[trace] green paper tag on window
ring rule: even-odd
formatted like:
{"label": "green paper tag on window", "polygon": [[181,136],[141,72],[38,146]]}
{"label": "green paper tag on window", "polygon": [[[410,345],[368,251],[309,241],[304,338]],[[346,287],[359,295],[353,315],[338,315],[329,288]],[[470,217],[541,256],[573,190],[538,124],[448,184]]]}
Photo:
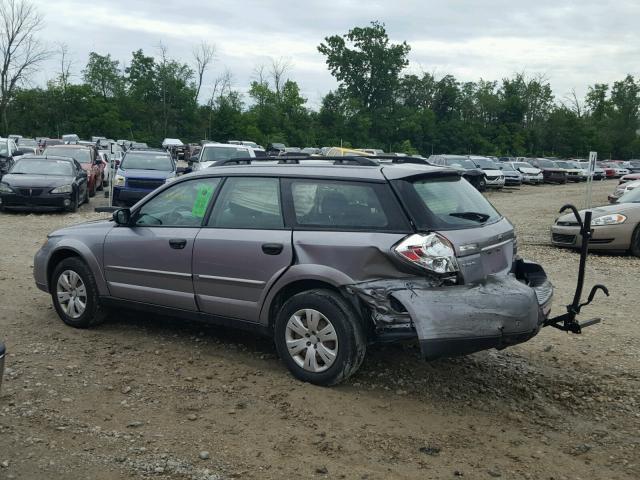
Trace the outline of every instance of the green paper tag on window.
{"label": "green paper tag on window", "polygon": [[214,186],[209,184],[204,184],[199,186],[197,192],[197,196],[192,209],[192,216],[199,218],[203,218],[206,212],[207,205],[213,194],[214,190]]}

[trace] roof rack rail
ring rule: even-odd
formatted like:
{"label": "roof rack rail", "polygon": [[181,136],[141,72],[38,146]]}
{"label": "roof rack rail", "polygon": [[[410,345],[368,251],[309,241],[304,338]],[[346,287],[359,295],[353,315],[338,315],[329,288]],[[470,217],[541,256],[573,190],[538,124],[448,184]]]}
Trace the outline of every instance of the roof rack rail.
{"label": "roof rack rail", "polygon": [[318,157],[302,156],[298,157],[288,156],[280,157],[267,157],[235,158],[217,161],[211,166],[246,165],[250,165],[254,163],[258,164],[264,162],[276,162],[279,164],[300,164],[305,161],[312,162],[333,162],[333,165],[349,165],[372,166],[379,166],[380,164],[374,157],[358,156],[326,157]]}

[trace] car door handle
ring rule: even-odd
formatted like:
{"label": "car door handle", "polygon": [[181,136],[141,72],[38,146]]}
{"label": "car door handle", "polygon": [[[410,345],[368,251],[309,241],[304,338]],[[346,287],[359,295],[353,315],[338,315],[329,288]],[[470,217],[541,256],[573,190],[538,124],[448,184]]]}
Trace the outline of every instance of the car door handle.
{"label": "car door handle", "polygon": [[279,254],[283,251],[284,245],[280,243],[267,243],[262,245],[262,250],[265,254],[270,255],[277,255]]}
{"label": "car door handle", "polygon": [[169,242],[170,247],[174,249],[184,249],[187,243],[187,239],[170,239]]}

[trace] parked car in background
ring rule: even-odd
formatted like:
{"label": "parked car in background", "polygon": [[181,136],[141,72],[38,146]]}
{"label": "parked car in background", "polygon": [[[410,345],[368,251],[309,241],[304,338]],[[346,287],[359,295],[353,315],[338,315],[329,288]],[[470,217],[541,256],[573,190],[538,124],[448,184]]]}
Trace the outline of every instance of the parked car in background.
{"label": "parked car in background", "polygon": [[17,147],[25,154],[36,154],[40,153],[39,146],[38,142],[32,138],[23,138],[25,137],[19,139],[16,143]]}
{"label": "parked car in background", "polygon": [[432,155],[428,158],[428,162],[433,165],[450,167],[461,171],[464,178],[472,184],[478,191],[486,191],[486,177],[484,171],[477,167],[475,163],[470,160],[467,156],[457,155]]}
{"label": "parked car in background", "polygon": [[[592,235],[588,245],[590,250],[628,251],[635,256],[640,257],[640,188],[635,188],[626,192],[612,205],[603,206],[593,209],[592,228]],[[562,216],[557,219],[551,230],[553,244],[559,247],[581,248],[580,227],[572,213]],[[580,215],[584,220],[584,211],[580,211]]]}
{"label": "parked car in background", "polygon": [[608,178],[619,178],[623,176],[632,173],[627,169],[622,167],[615,162],[608,161],[610,162],[601,162],[600,166],[604,168]]}
{"label": "parked car in background", "polygon": [[97,150],[94,146],[87,146],[75,144],[66,144],[64,145],[56,145],[48,147],[44,150],[43,155],[48,156],[63,156],[70,157],[76,160],[81,164],[83,169],[87,172],[87,178],[89,190],[89,197],[95,196],[97,190],[103,190],[104,172],[105,166],[102,158],[98,155]]}
{"label": "parked car in background", "polygon": [[634,181],[630,181],[618,184],[613,192],[609,196],[608,194],[608,199],[610,203],[615,203],[625,194],[640,187],[640,180],[636,180]]}
{"label": "parked car in background", "polygon": [[17,145],[15,144],[14,140],[7,138],[6,139],[0,138],[0,178],[7,173],[18,159],[23,155],[22,151],[18,149]]}
{"label": "parked car in background", "polygon": [[542,171],[528,163],[523,161],[513,161],[507,163],[520,172],[522,176],[522,183],[536,185],[543,183],[544,179]]}
{"label": "parked car in background", "polygon": [[264,164],[216,166],[170,182],[132,208],[115,211],[113,219],[77,225],[53,232],[33,260],[36,286],[49,294],[60,319],[72,327],[86,328],[100,321],[110,305],[148,309],[158,313],[240,327],[268,335],[274,341],[280,357],[295,377],[314,384],[331,385],[347,380],[362,364],[368,344],[388,341],[417,340],[426,359],[470,353],[491,348],[503,348],[529,340],[539,332],[550,312],[553,288],[541,266],[521,260],[516,254],[514,227],[454,169],[423,165],[336,165],[327,164],[299,165]]}
{"label": "parked car in background", "polygon": [[638,160],[632,159],[624,165],[623,166],[623,167],[628,169],[631,173],[640,173],[640,160]]}
{"label": "parked car in background", "polygon": [[633,181],[640,180],[640,173],[633,173],[622,176],[619,180],[619,184],[624,184],[624,183]]}
{"label": "parked car in background", "polygon": [[505,177],[496,162],[486,157],[470,155],[469,158],[474,164],[484,172],[486,180],[486,187],[500,189],[504,187],[505,183]]}
{"label": "parked car in background", "polygon": [[301,153],[303,153],[311,155],[322,155],[321,149],[320,148],[312,147],[306,147],[301,150]]}
{"label": "parked car in background", "polygon": [[268,145],[266,150],[269,155],[279,155],[280,153],[285,151],[286,147],[286,145],[282,143],[272,143]]}
{"label": "parked car in background", "polygon": [[558,167],[564,169],[567,174],[567,181],[577,182],[586,181],[588,177],[587,172],[572,162],[563,160],[556,160],[555,163]]}
{"label": "parked car in background", "polygon": [[79,142],[80,140],[79,136],[76,134],[64,134],[66,135],[62,135],[62,139],[65,144],[75,144]]}
{"label": "parked car in background", "polygon": [[132,142],[129,147],[129,149],[134,150],[142,150],[147,149],[149,148],[147,144],[148,143],[140,142]]}
{"label": "parked car in background", "polygon": [[502,162],[497,164],[504,176],[505,186],[521,186],[523,182],[523,178],[521,173],[516,169],[508,162]]}
{"label": "parked car in background", "polygon": [[24,136],[16,134],[15,134],[11,134],[6,137],[16,142]]}
{"label": "parked car in background", "polygon": [[222,160],[226,160],[234,158],[252,158],[256,157],[254,149],[242,145],[236,144],[211,143],[203,145],[199,155],[191,158],[190,163],[193,171],[203,170],[209,167],[215,163]]}
{"label": "parked car in background", "polygon": [[175,160],[165,151],[144,151],[130,150],[124,156],[120,164],[113,181],[113,205],[124,206],[131,206],[159,187],[175,179],[177,175],[177,168]]}
{"label": "parked car in background", "polygon": [[79,163],[72,158],[55,156],[28,156],[18,160],[8,174],[4,176],[0,182],[0,209],[44,209],[51,210],[60,209],[75,212],[81,203],[89,202],[87,183],[87,174]]}
{"label": "parked car in background", "polygon": [[528,163],[542,171],[543,175],[544,183],[566,184],[568,180],[566,171],[558,166],[554,161],[542,158],[534,158],[532,159],[528,159]]}
{"label": "parked car in background", "polygon": [[57,145],[61,145],[65,142],[61,139],[55,139],[47,138],[45,139],[44,139],[41,145],[41,150],[44,151],[47,147]]}
{"label": "parked car in background", "polygon": [[385,155],[385,153],[382,149],[368,148],[363,148],[359,150],[361,150],[372,155]]}

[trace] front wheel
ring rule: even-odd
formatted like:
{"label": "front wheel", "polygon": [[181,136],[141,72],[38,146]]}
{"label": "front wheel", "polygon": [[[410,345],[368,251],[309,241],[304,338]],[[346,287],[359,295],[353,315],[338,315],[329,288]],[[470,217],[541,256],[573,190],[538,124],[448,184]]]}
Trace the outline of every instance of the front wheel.
{"label": "front wheel", "polygon": [[631,238],[630,251],[631,254],[637,257],[640,257],[640,223],[635,229]]}
{"label": "front wheel", "polygon": [[481,179],[478,183],[478,189],[480,192],[484,192],[486,189],[486,181],[483,179]]}
{"label": "front wheel", "polygon": [[293,375],[300,380],[319,385],[328,386],[342,382],[358,370],[366,354],[366,340],[358,315],[342,296],[329,290],[311,290],[294,295],[283,305],[278,314],[275,325],[275,343],[279,354]]}
{"label": "front wheel", "polygon": [[51,277],[50,287],[53,303],[57,313],[64,323],[76,328],[87,328],[97,324],[104,320],[106,313],[100,306],[97,286],[93,274],[87,265],[80,258],[72,257],[63,260],[56,266]]}

